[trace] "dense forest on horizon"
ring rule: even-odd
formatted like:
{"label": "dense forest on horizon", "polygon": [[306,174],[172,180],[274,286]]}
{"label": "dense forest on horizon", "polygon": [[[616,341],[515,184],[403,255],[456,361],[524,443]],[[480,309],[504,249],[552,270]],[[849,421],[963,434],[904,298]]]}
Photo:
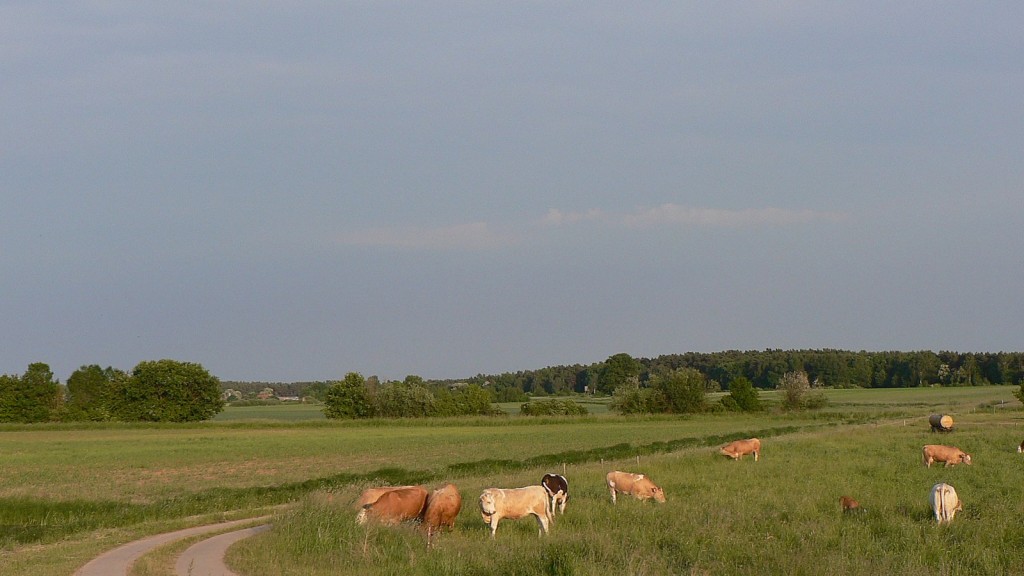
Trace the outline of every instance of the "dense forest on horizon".
{"label": "dense forest on horizon", "polygon": [[[707,378],[709,390],[727,390],[730,382],[740,376],[747,379],[760,389],[774,389],[783,375],[789,372],[806,372],[811,383],[816,386],[839,388],[891,388],[929,386],[1020,385],[1024,380],[1024,352],[975,353],[918,351],[857,352],[831,349],[811,350],[791,350],[769,349],[761,351],[726,351],[710,353],[692,352],[664,355],[653,358],[633,358],[626,354],[617,354],[602,362],[557,366],[491,375],[482,374],[459,380],[429,380],[414,376],[409,377],[432,387],[454,387],[466,384],[477,384],[493,390],[497,401],[520,401],[524,395],[561,395],[573,393],[610,393],[616,384],[626,379],[643,386],[653,377],[664,375],[681,368],[695,368]],[[267,387],[272,388],[278,396],[321,396],[332,382],[301,382],[285,383],[222,381],[222,389],[230,388],[252,395]]]}

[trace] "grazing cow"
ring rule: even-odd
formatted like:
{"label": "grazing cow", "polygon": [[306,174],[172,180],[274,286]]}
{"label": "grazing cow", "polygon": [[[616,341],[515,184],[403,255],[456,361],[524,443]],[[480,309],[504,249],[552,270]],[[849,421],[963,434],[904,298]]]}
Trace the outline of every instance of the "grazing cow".
{"label": "grazing cow", "polygon": [[618,471],[613,471],[606,474],[606,483],[610,491],[612,501],[615,505],[617,492],[631,495],[640,500],[653,499],[660,503],[666,502],[664,491],[644,475]]}
{"label": "grazing cow", "polygon": [[544,475],[542,479],[541,484],[547,492],[551,500],[552,520],[554,517],[554,511],[557,507],[560,513],[563,514],[569,497],[568,490],[568,484],[566,479],[563,475],[549,473]]}
{"label": "grazing cow", "polygon": [[396,524],[401,522],[420,518],[425,506],[428,493],[426,489],[421,486],[410,486],[384,492],[374,503],[366,504],[357,516],[357,523],[363,524],[369,519],[374,519],[384,524]]}
{"label": "grazing cow", "polygon": [[539,525],[539,535],[547,534],[551,516],[550,502],[547,491],[541,486],[530,486],[522,488],[508,489],[490,488],[483,491],[479,501],[481,513],[484,522],[490,526],[491,534],[493,539],[499,521],[504,518],[517,519],[531,515],[535,516]]}
{"label": "grazing cow", "polygon": [[721,454],[737,460],[741,459],[743,455],[753,454],[755,461],[758,461],[761,448],[760,440],[757,437],[743,440],[737,440],[729,443],[720,449]]}
{"label": "grazing cow", "polygon": [[371,504],[377,501],[384,493],[403,488],[410,488],[413,486],[387,486],[383,487],[374,487],[368,488],[362,492],[355,504],[356,509],[362,510],[367,504]]}
{"label": "grazing cow", "polygon": [[925,445],[922,450],[923,456],[923,462],[929,469],[933,462],[944,462],[946,467],[953,466],[961,462],[970,465],[972,463],[970,455],[955,447],[939,445]]}
{"label": "grazing cow", "polygon": [[422,525],[427,530],[428,546],[430,546],[433,534],[445,527],[450,528],[454,527],[455,520],[461,509],[462,501],[460,493],[454,484],[450,483],[433,491],[428,497],[422,517]]}
{"label": "grazing cow", "polygon": [[948,484],[942,483],[938,483],[931,488],[930,502],[938,524],[946,523],[950,523],[953,519],[957,511],[962,511],[963,507],[954,488]]}
{"label": "grazing cow", "polygon": [[859,511],[863,511],[859,504],[856,500],[851,497],[845,495],[840,497],[841,508],[843,512]]}

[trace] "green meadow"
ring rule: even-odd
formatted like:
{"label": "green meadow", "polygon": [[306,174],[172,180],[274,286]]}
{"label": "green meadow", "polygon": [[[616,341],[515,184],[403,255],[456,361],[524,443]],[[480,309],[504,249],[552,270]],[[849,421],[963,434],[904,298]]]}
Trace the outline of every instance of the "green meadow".
{"label": "green meadow", "polygon": [[[1024,459],[1015,449],[1024,437],[1024,412],[1008,387],[828,391],[830,405],[821,411],[789,416],[777,413],[628,418],[597,411],[586,417],[538,418],[517,416],[434,420],[327,421],[304,405],[228,409],[214,421],[196,425],[77,425],[9,426],[0,429],[0,574],[69,574],[98,553],[144,535],[200,523],[270,511],[275,515],[273,530],[237,544],[229,551],[229,562],[239,574],[821,574],[1007,574],[1024,572],[1024,501],[1019,497]],[[430,551],[416,526],[357,526],[351,504],[364,486],[419,482],[431,488],[450,481],[459,486],[464,502],[454,530],[441,534]],[[534,485],[548,470],[566,473],[572,494],[565,516],[558,517],[548,537],[539,538],[534,520],[502,521],[493,541],[475,506],[483,488]],[[603,475],[613,468],[646,473],[665,489],[668,501],[661,505],[621,498],[613,507],[604,486]],[[941,480],[956,486],[966,508],[950,526],[936,527],[927,500],[930,487]],[[952,443],[973,454],[974,466],[924,468],[919,449],[925,443]],[[715,453],[724,441],[753,435],[762,437],[763,459],[734,462]],[[942,436],[928,431],[927,415],[938,412],[954,414],[956,431]],[[164,573],[166,549],[139,563],[135,575]],[[842,515],[837,498],[845,494],[859,499],[865,512]]]}

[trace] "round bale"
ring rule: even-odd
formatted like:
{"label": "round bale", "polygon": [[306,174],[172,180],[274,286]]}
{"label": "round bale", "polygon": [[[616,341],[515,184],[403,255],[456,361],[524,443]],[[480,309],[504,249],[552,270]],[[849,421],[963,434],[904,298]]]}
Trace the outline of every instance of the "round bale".
{"label": "round bale", "polygon": [[931,431],[936,432],[948,432],[952,431],[954,425],[952,416],[944,414],[933,414],[929,416],[929,423],[931,426]]}

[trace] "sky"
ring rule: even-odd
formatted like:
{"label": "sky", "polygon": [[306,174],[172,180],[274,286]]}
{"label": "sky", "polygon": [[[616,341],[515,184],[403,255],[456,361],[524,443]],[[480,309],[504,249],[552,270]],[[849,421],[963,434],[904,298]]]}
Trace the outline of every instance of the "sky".
{"label": "sky", "polygon": [[348,371],[395,381],[411,374],[438,380],[601,361],[618,352],[646,358],[693,351],[789,349],[1024,351],[1024,4],[1017,2],[534,2],[245,1],[179,2],[83,1],[71,3],[0,1],[0,373],[22,374],[32,362],[47,362],[61,382],[82,365],[131,369],[141,361],[167,359],[199,363],[221,380],[298,381],[342,379]]}

